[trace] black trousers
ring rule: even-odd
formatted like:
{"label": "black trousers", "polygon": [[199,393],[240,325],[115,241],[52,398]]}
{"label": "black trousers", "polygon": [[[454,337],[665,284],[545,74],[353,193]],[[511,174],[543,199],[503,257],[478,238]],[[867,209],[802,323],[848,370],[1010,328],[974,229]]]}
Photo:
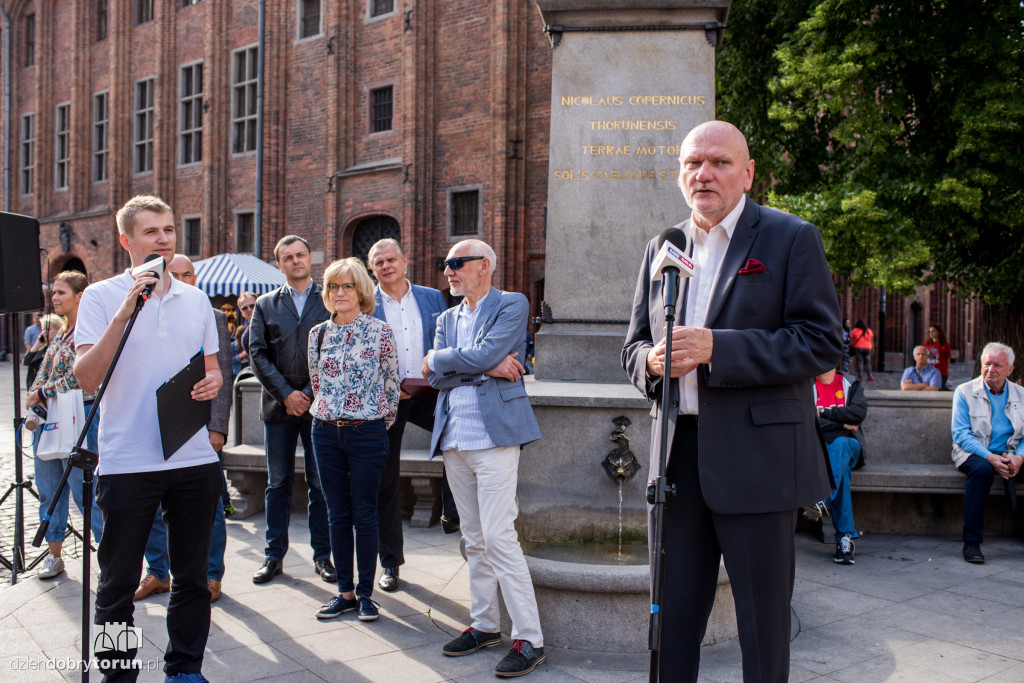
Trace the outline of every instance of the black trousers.
{"label": "black trousers", "polygon": [[[701,646],[714,601],[721,558],[724,557],[735,601],[745,682],[785,683],[789,679],[790,607],[795,573],[795,510],[775,513],[736,515],[714,513],[705,503],[699,480],[697,454],[697,421],[694,417],[679,416],[666,478],[677,486],[677,493],[666,505],[664,523],[665,575],[662,608],[663,616],[659,676],[661,681],[697,681]],[[729,457],[726,453],[709,453],[703,457]]]}
{"label": "black trousers", "polygon": [[399,502],[400,461],[402,440],[407,422],[409,422],[430,432],[433,428],[434,412],[437,397],[414,397],[399,401],[396,420],[388,430],[389,450],[381,481],[378,499],[379,552],[381,566],[385,568],[395,568],[404,564],[403,533]]}
{"label": "black trousers", "polygon": [[[106,632],[116,624],[134,626],[133,596],[141,575],[144,551],[158,505],[162,507],[164,521],[167,527],[170,568],[173,578],[167,614],[168,645],[165,652],[165,673],[170,676],[200,672],[209,631],[211,607],[207,579],[211,530],[222,484],[219,462],[158,472],[103,475],[97,479],[96,502],[103,514],[104,530],[98,551],[100,578],[96,593],[94,623]],[[139,671],[123,665],[136,657],[137,648],[131,638],[115,639],[117,647],[95,652],[96,660],[107,659],[112,665],[104,669],[106,681],[136,681]]]}

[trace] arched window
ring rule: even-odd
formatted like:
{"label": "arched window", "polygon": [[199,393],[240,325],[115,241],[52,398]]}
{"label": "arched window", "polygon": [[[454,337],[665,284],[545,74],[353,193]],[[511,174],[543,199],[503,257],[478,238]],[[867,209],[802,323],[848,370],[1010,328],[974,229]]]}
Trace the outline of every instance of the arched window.
{"label": "arched window", "polygon": [[401,235],[399,224],[391,217],[378,215],[367,218],[361,221],[353,231],[351,255],[360,258],[365,264],[370,247],[380,239],[390,238],[400,241]]}

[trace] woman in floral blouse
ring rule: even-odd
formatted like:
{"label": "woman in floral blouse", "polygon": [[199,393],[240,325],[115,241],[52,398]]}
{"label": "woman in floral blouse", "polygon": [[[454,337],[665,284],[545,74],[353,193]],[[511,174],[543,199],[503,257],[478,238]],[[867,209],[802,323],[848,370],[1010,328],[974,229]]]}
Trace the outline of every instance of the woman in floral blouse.
{"label": "woman in floral blouse", "polygon": [[[387,430],[396,418],[399,396],[398,359],[391,327],[370,315],[375,307],[373,284],[362,262],[354,257],[333,262],[324,273],[322,297],[333,318],[313,328],[308,339],[308,362],[314,399],[311,406],[313,450],[328,511],[331,544],[340,592],[317,612],[317,618],[328,619],[358,608],[359,621],[377,620],[379,606],[371,598],[378,551],[377,495],[388,452]],[[353,550],[358,568],[358,584],[353,583]]]}
{"label": "woman in floral blouse", "polygon": [[[35,379],[26,395],[26,407],[30,409],[37,404],[47,407],[47,401],[62,393],[78,389],[78,384],[73,372],[75,353],[74,335],[78,309],[82,294],[88,285],[88,278],[79,271],[64,271],[56,276],[52,289],[52,305],[55,313],[64,317],[64,325],[50,343]],[[57,576],[65,569],[61,554],[68,514],[68,487],[80,511],[83,511],[83,478],[81,469],[74,468],[51,519],[45,538],[48,543],[49,554],[45,559],[38,575],[41,579]],[[42,460],[36,457],[34,461],[36,482],[39,495],[39,514],[41,522],[49,507],[67,463],[67,459]],[[93,502],[91,526],[95,540],[99,542],[103,527],[101,510]],[[86,448],[94,453],[98,448],[98,419],[94,419],[87,434]],[[94,398],[94,394],[84,395],[87,414]],[[55,404],[48,409],[55,409]]]}

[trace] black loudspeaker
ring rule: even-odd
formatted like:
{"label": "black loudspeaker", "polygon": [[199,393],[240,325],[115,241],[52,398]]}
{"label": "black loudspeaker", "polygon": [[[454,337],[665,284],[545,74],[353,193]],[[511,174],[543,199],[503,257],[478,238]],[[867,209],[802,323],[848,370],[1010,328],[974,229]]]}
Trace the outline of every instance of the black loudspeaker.
{"label": "black loudspeaker", "polygon": [[0,314],[42,310],[45,302],[42,287],[39,240],[39,223],[35,218],[11,213],[0,212]]}

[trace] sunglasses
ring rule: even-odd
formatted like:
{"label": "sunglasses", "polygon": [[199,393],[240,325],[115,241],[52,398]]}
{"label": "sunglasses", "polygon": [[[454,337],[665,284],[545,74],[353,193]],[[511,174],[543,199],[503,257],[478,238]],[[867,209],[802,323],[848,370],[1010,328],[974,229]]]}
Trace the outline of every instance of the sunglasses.
{"label": "sunglasses", "polygon": [[466,262],[471,261],[484,259],[484,256],[466,256],[464,257],[455,257],[442,261],[441,266],[442,272],[446,267],[454,270],[460,270]]}
{"label": "sunglasses", "polygon": [[336,293],[340,289],[346,293],[349,293],[356,290],[356,284],[352,283],[329,283],[327,289],[330,294]]}
{"label": "sunglasses", "polygon": [[250,304],[242,306],[241,305],[240,309],[243,313],[244,312],[248,310],[254,309],[255,304]]}

